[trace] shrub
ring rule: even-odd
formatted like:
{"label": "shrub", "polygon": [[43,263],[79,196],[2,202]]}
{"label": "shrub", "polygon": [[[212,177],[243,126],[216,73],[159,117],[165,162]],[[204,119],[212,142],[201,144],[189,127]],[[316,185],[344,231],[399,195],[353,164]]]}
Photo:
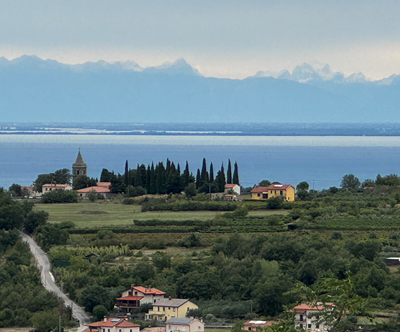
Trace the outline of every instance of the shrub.
{"label": "shrub", "polygon": [[76,192],[71,190],[66,191],[58,190],[53,190],[53,191],[43,194],[41,198],[41,202],[49,204],[50,203],[76,203],[78,200],[78,196]]}
{"label": "shrub", "polygon": [[329,237],[333,240],[342,240],[342,236],[341,232],[332,232],[331,237]]}

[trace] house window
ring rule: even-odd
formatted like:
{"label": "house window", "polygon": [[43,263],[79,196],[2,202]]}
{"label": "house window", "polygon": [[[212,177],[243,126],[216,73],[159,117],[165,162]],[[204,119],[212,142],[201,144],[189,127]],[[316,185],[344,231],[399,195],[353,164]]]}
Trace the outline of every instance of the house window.
{"label": "house window", "polygon": [[303,321],[303,315],[300,315],[300,321]]}
{"label": "house window", "polygon": [[135,291],[135,295],[137,295],[137,291]]}
{"label": "house window", "polygon": [[311,329],[311,324],[308,324],[308,328]]}
{"label": "house window", "polygon": [[319,324],[316,324],[316,328],[318,329],[319,328]]}
{"label": "house window", "polygon": [[191,309],[188,307],[187,310],[187,312]]}
{"label": "house window", "polygon": [[165,307],[163,307],[163,311],[165,311]]}
{"label": "house window", "polygon": [[283,191],[280,191],[280,196],[283,196]]}
{"label": "house window", "polygon": [[119,332],[122,332],[121,328],[120,330],[119,328]]}
{"label": "house window", "polygon": [[110,332],[110,329],[108,329],[108,332]]}
{"label": "house window", "polygon": [[158,311],[160,311],[160,307],[157,307]]}
{"label": "house window", "polygon": [[260,193],[257,193],[257,197],[260,197]]}
{"label": "house window", "polygon": [[173,308],[173,312],[175,312],[175,308]]}
{"label": "house window", "polygon": [[249,327],[248,330],[251,331],[251,327]]}

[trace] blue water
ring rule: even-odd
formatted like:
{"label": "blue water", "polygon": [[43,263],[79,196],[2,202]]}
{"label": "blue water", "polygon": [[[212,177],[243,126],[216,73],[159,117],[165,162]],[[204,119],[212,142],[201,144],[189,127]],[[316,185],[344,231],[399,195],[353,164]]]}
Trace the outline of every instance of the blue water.
{"label": "blue water", "polygon": [[321,189],[339,185],[343,175],[353,173],[362,181],[368,178],[374,179],[378,173],[384,175],[393,173],[400,174],[400,137],[246,137],[236,136],[232,137],[220,136],[135,136],[53,135],[0,135],[0,186],[7,188],[13,183],[29,186],[39,174],[52,172],[61,168],[70,168],[75,160],[79,148],[88,167],[88,176],[98,177],[103,167],[121,174],[124,170],[125,160],[129,160],[129,166],[134,169],[137,164],[164,161],[168,158],[176,163],[180,163],[182,169],[187,159],[191,170],[194,174],[201,165],[204,156],[208,163],[213,162],[215,174],[223,162],[226,168],[228,159],[239,164],[240,183],[244,186],[252,186],[263,179],[296,185],[299,181],[308,181],[311,188]]}

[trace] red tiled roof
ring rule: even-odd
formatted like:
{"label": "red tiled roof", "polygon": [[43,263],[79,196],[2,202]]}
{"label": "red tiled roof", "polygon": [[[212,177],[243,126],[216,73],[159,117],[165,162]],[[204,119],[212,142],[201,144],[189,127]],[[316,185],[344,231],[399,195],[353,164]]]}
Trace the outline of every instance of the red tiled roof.
{"label": "red tiled roof", "polygon": [[[303,303],[302,303],[292,308],[296,311],[308,311],[306,310],[320,311],[325,309],[323,305],[310,306],[310,305]],[[334,304],[332,303],[325,303],[326,306],[331,306]]]}
{"label": "red tiled roof", "polygon": [[116,298],[116,300],[139,300],[143,298],[143,296],[126,296],[124,297]]}
{"label": "red tiled roof", "polygon": [[147,295],[151,294],[158,295],[165,295],[165,292],[162,291],[155,288],[151,288],[140,286],[134,286],[133,288],[138,291],[142,293]]}
{"label": "red tiled roof", "polygon": [[236,197],[236,195],[232,194],[226,194],[223,196],[228,197]]}
{"label": "red tiled roof", "polygon": [[266,192],[270,190],[285,190],[289,187],[294,187],[290,184],[272,184],[268,186],[256,186],[250,191],[253,193],[259,193]]}
{"label": "red tiled roof", "polygon": [[93,186],[85,188],[76,191],[79,193],[87,193],[91,191],[94,191],[98,193],[110,193],[110,190],[107,188],[100,186]]}
{"label": "red tiled roof", "polygon": [[251,193],[260,193],[268,191],[268,187],[266,186],[255,186],[251,191]]}
{"label": "red tiled roof", "polygon": [[225,188],[232,188],[238,185],[236,184],[225,184]]}
{"label": "red tiled roof", "polygon": [[105,321],[101,321],[95,322],[88,324],[86,324],[86,326],[91,327],[112,327],[116,326],[127,327],[138,327],[139,325],[129,322],[122,318],[123,319],[113,318],[109,318]]}
{"label": "red tiled roof", "polygon": [[111,186],[111,182],[97,182],[97,186],[108,188]]}

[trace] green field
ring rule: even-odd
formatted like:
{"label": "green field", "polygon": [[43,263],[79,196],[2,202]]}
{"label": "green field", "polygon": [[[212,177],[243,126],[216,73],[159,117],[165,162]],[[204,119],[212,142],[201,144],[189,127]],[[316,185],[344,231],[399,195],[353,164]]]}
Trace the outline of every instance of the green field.
{"label": "green field", "polygon": [[59,223],[63,221],[73,221],[78,228],[133,225],[132,220],[150,220],[154,219],[183,221],[181,220],[198,220],[203,221],[212,219],[221,212],[210,211],[176,212],[165,211],[145,212],[141,212],[141,207],[138,205],[125,205],[118,203],[105,202],[97,203],[85,202],[83,203],[61,204],[36,204],[34,209],[47,211],[49,214],[49,222],[54,223]]}

